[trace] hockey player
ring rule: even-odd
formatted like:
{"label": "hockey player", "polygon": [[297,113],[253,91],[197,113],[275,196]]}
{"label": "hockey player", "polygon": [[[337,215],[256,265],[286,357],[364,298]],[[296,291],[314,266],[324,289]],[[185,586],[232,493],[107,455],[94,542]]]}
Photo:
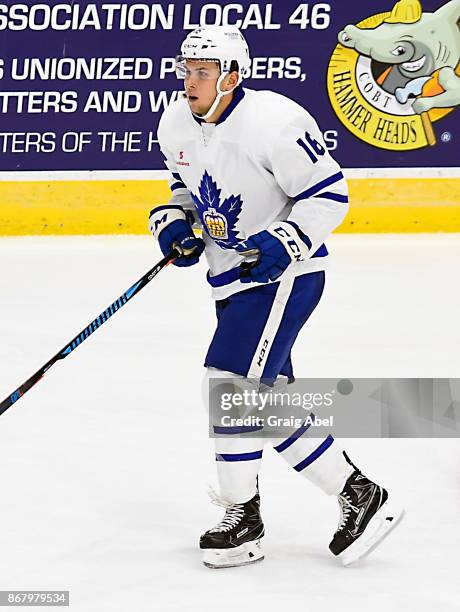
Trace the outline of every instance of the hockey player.
{"label": "hockey player", "polygon": [[[179,266],[195,265],[204,250],[209,264],[208,280],[216,301],[217,327],[206,357],[205,387],[214,379],[225,379],[242,389],[265,380],[294,379],[290,353],[299,332],[319,302],[323,291],[328,250],[323,242],[344,219],[348,206],[347,187],[341,170],[325,148],[321,132],[311,115],[294,101],[273,92],[244,89],[240,82],[249,75],[250,63],[248,45],[239,30],[232,26],[202,27],[187,35],[177,59],[177,74],[185,80],[185,96],[165,109],[158,130],[159,143],[171,175],[172,200],[150,212],[150,227],[165,255],[177,244],[184,254],[175,262]],[[342,518],[329,546],[333,554],[339,556],[346,565],[364,556],[388,534],[404,513],[390,502],[387,491],[364,476],[330,435],[323,441],[308,437],[307,425],[273,444],[275,449],[296,471],[339,500]],[[204,551],[204,564],[210,567],[229,567],[252,563],[263,558],[260,541],[264,533],[257,480],[265,440],[250,435],[258,428],[218,428],[214,430],[221,504],[227,509],[221,522],[201,536],[200,546]],[[245,253],[258,254],[256,264],[242,266]],[[203,238],[196,237],[191,227],[202,227]]]}

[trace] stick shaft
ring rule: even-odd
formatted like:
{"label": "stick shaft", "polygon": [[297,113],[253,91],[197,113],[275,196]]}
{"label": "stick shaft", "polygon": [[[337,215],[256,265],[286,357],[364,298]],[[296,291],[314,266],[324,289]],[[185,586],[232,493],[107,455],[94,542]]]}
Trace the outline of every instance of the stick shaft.
{"label": "stick shaft", "polygon": [[146,286],[162,269],[171,263],[180,256],[180,252],[174,249],[169,254],[148,271],[135,283],[96,318],[47,362],[20,386],[0,403],[0,415],[2,414],[15,403],[40,380],[44,375],[56,362],[65,358],[79,346],[130,300]]}

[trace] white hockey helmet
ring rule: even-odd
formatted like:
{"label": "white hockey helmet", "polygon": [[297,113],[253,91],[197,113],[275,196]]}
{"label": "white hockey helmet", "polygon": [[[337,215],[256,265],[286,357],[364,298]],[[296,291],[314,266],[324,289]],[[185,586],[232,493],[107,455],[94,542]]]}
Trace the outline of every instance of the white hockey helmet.
{"label": "white hockey helmet", "polygon": [[[240,75],[240,81],[250,74],[250,64],[249,49],[245,38],[237,27],[229,25],[230,26],[204,26],[197,29],[188,34],[181,47],[181,54],[184,59],[195,59],[205,61],[214,61],[218,63],[222,73],[227,73],[234,69],[238,71]],[[236,61],[237,67],[234,64]]]}
{"label": "white hockey helmet", "polygon": [[249,49],[245,38],[236,26],[230,25],[226,26],[202,26],[189,33],[181,46],[181,55],[176,57],[176,70],[178,78],[185,78],[185,63],[188,58],[203,61],[216,62],[219,66],[221,73],[216,86],[217,94],[215,101],[207,113],[200,118],[205,119],[213,114],[221,98],[234,90],[222,92],[220,86],[225,77],[232,71],[237,71],[239,75],[238,84],[250,74],[250,62]]}

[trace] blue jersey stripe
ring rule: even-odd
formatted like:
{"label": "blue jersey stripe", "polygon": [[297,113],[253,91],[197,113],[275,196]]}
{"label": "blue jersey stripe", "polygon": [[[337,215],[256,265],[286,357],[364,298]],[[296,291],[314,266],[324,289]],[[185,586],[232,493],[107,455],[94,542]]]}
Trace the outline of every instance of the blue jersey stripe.
{"label": "blue jersey stripe", "polygon": [[334,440],[334,439],[330,434],[320,445],[317,449],[298,464],[293,468],[297,471],[300,472],[317,459],[330,447]]}
{"label": "blue jersey stripe", "polygon": [[[208,271],[207,276],[207,281],[213,288],[217,288],[222,287],[236,281],[240,279],[241,270],[240,266],[226,271],[212,277]],[[328,256],[328,252],[326,247],[323,243],[318,249],[311,257],[311,259],[317,258],[324,257]]]}
{"label": "blue jersey stripe", "polygon": [[348,203],[348,196],[343,194],[339,194],[332,192],[325,192],[318,194],[316,197],[328,199],[334,201],[342,203]]}
{"label": "blue jersey stripe", "polygon": [[186,187],[184,183],[180,181],[173,183],[170,187],[171,190],[173,191],[179,189],[186,189]]}
{"label": "blue jersey stripe", "polygon": [[234,462],[239,461],[249,461],[263,458],[262,457],[262,450],[248,453],[222,454],[216,454],[216,461]]}
{"label": "blue jersey stripe", "polygon": [[343,179],[344,177],[343,172],[339,172],[323,180],[293,198],[297,201],[308,198],[316,194],[325,188]]}
{"label": "blue jersey stripe", "polygon": [[[287,449],[289,447],[300,437],[308,430],[311,425],[311,420],[309,423],[305,422],[303,426],[298,429],[288,438],[278,445],[273,448],[280,453]],[[309,417],[314,418],[313,413]]]}

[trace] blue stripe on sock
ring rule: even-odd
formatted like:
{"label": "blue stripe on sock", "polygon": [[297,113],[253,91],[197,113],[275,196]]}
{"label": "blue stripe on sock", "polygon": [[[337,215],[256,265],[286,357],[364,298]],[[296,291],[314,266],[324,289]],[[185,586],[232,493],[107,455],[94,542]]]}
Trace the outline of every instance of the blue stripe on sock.
{"label": "blue stripe on sock", "polygon": [[263,429],[263,426],[233,426],[235,427],[227,426],[228,427],[222,426],[213,426],[214,434],[219,434],[234,435],[244,433],[249,433],[259,431]]}
{"label": "blue stripe on sock", "polygon": [[248,453],[224,454],[216,454],[216,461],[236,462],[237,461],[249,461],[263,458],[262,457],[262,450]]}
{"label": "blue stripe on sock", "polygon": [[317,459],[330,447],[334,440],[334,439],[330,434],[314,452],[309,455],[302,461],[293,468],[297,471],[300,472]]}
{"label": "blue stripe on sock", "polygon": [[[273,448],[280,453],[287,449],[289,447],[300,437],[308,430],[311,425],[311,420],[309,423],[305,422],[303,426],[298,429],[288,438],[278,445]],[[314,415],[310,415],[311,416],[314,420]]]}
{"label": "blue stripe on sock", "polygon": [[342,171],[335,174],[321,181],[315,185],[301,193],[293,198],[297,201],[308,198],[316,194],[323,189],[339,181],[344,178]]}

